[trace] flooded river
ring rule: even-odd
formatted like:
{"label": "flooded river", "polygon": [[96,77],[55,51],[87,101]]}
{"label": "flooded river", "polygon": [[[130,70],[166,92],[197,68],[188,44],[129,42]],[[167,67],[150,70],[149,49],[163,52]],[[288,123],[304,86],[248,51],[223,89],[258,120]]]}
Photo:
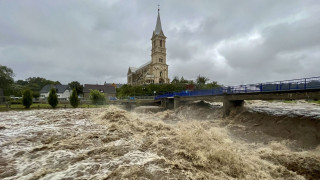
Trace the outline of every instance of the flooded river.
{"label": "flooded river", "polygon": [[103,109],[67,109],[0,112],[0,179],[137,179],[304,179],[320,179],[320,106],[302,102],[289,104],[280,102],[251,101],[246,103],[246,109],[236,110],[227,118],[222,118],[222,112],[221,105],[201,102],[183,106],[174,111],[170,110],[156,112],[155,110],[149,111],[147,106],[144,111],[138,110],[129,112],[113,106]]}

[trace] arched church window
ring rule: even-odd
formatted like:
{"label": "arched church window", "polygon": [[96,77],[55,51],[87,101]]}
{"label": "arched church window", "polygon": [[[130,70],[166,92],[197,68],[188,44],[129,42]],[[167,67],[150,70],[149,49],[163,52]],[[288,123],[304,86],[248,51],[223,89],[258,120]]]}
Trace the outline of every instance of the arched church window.
{"label": "arched church window", "polygon": [[162,47],[162,40],[160,40],[160,47]]}
{"label": "arched church window", "polygon": [[159,62],[162,63],[163,61],[163,59],[161,58],[159,58]]}
{"label": "arched church window", "polygon": [[162,71],[160,71],[160,77],[162,77]]}

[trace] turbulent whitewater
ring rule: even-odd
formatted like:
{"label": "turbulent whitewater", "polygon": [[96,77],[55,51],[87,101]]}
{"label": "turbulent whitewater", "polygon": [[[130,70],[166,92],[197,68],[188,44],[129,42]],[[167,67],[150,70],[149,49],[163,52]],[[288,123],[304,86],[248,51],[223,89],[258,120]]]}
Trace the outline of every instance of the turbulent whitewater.
{"label": "turbulent whitewater", "polygon": [[112,106],[105,109],[70,109],[19,111],[0,112],[0,179],[127,179],[294,179],[320,179],[320,106],[301,102],[292,104],[256,101],[246,103],[246,109],[238,109],[227,118],[222,118],[222,112],[221,105],[201,102],[186,105],[174,111],[169,110],[159,112],[153,111],[126,111],[118,107]]}

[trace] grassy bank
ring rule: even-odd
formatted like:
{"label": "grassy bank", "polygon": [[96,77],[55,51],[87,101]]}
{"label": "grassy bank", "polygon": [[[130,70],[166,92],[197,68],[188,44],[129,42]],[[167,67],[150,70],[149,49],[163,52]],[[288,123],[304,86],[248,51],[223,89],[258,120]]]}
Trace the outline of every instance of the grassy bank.
{"label": "grassy bank", "polygon": [[[28,110],[21,104],[11,104],[9,110],[5,104],[0,104],[0,111],[17,110]],[[30,108],[28,109],[52,109],[52,107],[48,104],[32,104]],[[82,104],[77,107],[79,108],[97,108],[106,107],[109,105],[98,105],[86,104]],[[56,109],[63,108],[74,108],[69,104],[58,104],[56,108]]]}
{"label": "grassy bank", "polygon": [[306,101],[310,103],[320,104],[320,100],[316,101]]}

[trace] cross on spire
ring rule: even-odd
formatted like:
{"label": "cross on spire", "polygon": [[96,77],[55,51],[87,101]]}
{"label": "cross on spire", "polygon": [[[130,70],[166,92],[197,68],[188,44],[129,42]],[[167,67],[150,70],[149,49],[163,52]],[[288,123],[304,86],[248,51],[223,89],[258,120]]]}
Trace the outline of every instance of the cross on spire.
{"label": "cross on spire", "polygon": [[160,15],[159,10],[160,12],[160,6],[158,2],[158,14],[156,26],[154,32],[154,34],[158,35],[162,34],[163,35],[161,24]]}

